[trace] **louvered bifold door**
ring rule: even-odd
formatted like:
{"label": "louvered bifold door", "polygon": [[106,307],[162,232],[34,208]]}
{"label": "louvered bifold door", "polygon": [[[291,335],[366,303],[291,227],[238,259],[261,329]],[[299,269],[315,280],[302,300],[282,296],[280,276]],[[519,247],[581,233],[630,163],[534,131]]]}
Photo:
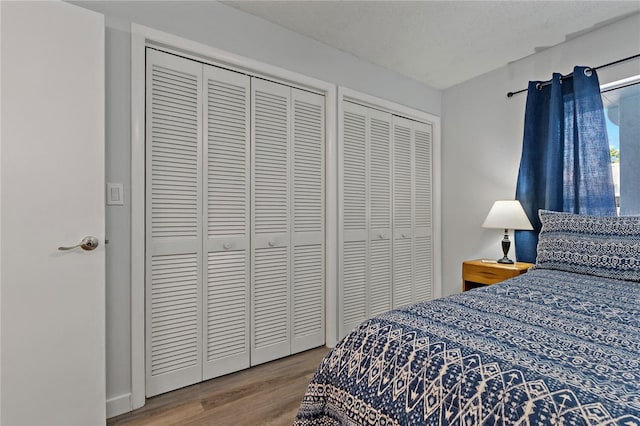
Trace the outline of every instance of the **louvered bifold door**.
{"label": "louvered bifold door", "polygon": [[167,54],[147,49],[146,99],[147,106],[146,127],[146,372],[146,394],[151,396],[200,381],[202,377],[201,345],[202,329],[201,297],[202,291],[202,197],[201,192],[202,174],[201,170],[202,64]]}
{"label": "louvered bifold door", "polygon": [[368,193],[367,140],[368,127],[367,122],[368,108],[344,100],[342,123],[342,143],[339,148],[340,188],[340,213],[342,237],[339,258],[339,299],[341,316],[340,323],[340,336],[342,337],[352,330],[367,317],[367,298],[366,291],[368,275],[367,271],[368,261],[368,219],[367,215]]}
{"label": "louvered bifold door", "polygon": [[414,301],[413,270],[413,233],[414,199],[413,192],[414,160],[413,121],[393,115],[393,218],[394,222],[393,239],[393,307],[396,308],[410,304]]}
{"label": "louvered bifold door", "polygon": [[292,212],[293,222],[291,294],[292,298],[291,322],[292,328],[291,352],[295,353],[323,345],[324,341],[324,149],[324,96],[292,88],[292,159],[293,185]]}
{"label": "louvered bifold door", "polygon": [[413,126],[414,136],[414,195],[415,205],[414,228],[414,270],[415,302],[432,300],[433,294],[432,211],[432,125],[414,122]]}
{"label": "louvered bifold door", "polygon": [[368,112],[368,157],[369,195],[368,199],[369,207],[369,230],[368,267],[369,277],[367,283],[368,308],[367,317],[371,317],[392,309],[392,212],[391,203],[392,199],[391,176],[391,114],[370,108]]}
{"label": "louvered bifold door", "polygon": [[250,76],[206,65],[204,69],[204,106],[205,128],[204,173],[205,191],[204,195],[205,227],[204,250],[205,262],[203,376],[205,380],[245,368],[250,367],[250,127]]}
{"label": "louvered bifold door", "polygon": [[251,364],[255,365],[290,354],[290,259],[290,185],[292,177],[290,159],[290,108],[291,88],[256,78],[252,78],[252,194],[252,265]]}

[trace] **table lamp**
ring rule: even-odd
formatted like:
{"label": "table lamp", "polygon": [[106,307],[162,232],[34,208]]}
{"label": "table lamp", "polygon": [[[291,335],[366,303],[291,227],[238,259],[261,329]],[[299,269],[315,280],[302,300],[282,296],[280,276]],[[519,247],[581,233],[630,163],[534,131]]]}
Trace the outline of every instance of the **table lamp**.
{"label": "table lamp", "polygon": [[493,228],[504,229],[504,236],[501,243],[503,252],[503,258],[498,260],[497,263],[507,264],[511,264],[515,263],[507,256],[511,244],[508,232],[509,229],[518,230],[532,230],[533,228],[527,216],[522,207],[521,203],[517,200],[499,200],[494,203],[482,225],[483,228]]}

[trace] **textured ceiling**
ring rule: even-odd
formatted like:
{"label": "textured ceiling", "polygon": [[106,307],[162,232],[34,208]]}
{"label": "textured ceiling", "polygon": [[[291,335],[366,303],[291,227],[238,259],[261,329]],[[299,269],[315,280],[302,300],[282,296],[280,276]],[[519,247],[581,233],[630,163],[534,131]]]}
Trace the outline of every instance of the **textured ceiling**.
{"label": "textured ceiling", "polygon": [[392,70],[437,89],[444,89],[509,63],[626,16],[640,11],[640,0],[630,1],[362,1],[223,1],[226,5],[244,11],[385,68]]}

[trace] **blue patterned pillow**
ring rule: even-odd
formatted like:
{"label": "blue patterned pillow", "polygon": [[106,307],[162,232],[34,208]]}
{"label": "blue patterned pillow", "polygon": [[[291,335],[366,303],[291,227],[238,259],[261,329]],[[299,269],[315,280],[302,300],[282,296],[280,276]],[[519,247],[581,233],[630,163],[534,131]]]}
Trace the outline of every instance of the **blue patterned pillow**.
{"label": "blue patterned pillow", "polygon": [[618,279],[640,282],[640,216],[591,216],[540,210],[539,215],[542,225],[538,243],[536,268],[553,269]]}

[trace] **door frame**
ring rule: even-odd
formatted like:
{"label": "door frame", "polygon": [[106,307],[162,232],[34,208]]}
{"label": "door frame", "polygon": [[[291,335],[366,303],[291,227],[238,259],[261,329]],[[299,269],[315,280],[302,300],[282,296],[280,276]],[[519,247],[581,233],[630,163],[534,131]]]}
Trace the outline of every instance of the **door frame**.
{"label": "door frame", "polygon": [[337,272],[338,254],[337,129],[336,121],[337,111],[337,90],[336,85],[275,66],[267,64],[158,30],[132,23],[131,28],[131,400],[131,410],[144,406],[146,393],[145,384],[145,116],[145,102],[146,48],[151,47],[206,63],[322,94],[325,98],[325,340],[327,346],[332,347],[337,344],[338,330],[338,276]]}

